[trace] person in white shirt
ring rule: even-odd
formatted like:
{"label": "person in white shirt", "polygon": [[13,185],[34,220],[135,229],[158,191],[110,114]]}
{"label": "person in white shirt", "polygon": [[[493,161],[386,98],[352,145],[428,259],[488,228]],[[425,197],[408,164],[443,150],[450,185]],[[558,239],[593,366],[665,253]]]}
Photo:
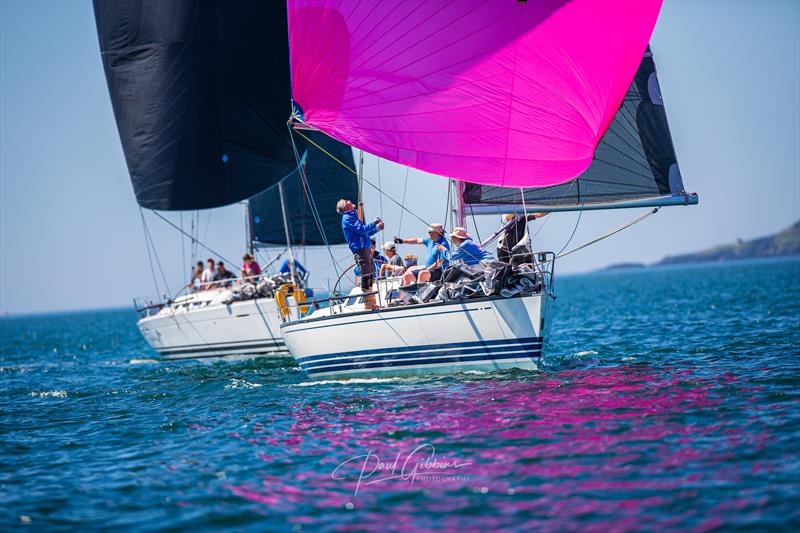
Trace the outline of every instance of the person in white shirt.
{"label": "person in white shirt", "polygon": [[211,257],[207,261],[207,267],[203,271],[201,276],[202,288],[207,289],[214,288],[211,284],[214,280],[215,272],[216,274],[215,262]]}

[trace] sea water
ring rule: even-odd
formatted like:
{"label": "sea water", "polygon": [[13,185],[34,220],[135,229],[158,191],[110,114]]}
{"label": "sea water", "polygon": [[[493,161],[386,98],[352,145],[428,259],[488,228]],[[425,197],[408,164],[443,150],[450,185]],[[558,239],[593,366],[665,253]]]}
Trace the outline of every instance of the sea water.
{"label": "sea water", "polygon": [[603,273],[557,279],[557,306],[543,370],[473,373],[434,378],[310,382],[289,358],[159,362],[135,329],[135,313],[125,310],[0,319],[0,463],[0,529],[26,525],[46,529],[139,529],[217,528],[284,531],[440,529],[454,531],[536,529],[597,531],[747,529],[797,529],[800,523],[800,260],[789,260]]}

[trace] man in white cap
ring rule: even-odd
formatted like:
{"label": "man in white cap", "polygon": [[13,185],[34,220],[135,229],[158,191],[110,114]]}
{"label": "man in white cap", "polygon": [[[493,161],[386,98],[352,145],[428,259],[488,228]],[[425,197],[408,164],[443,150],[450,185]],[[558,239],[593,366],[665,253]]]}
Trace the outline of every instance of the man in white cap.
{"label": "man in white cap", "polygon": [[403,276],[403,283],[406,285],[413,283],[415,279],[421,283],[429,281],[436,281],[440,279],[443,271],[449,264],[449,244],[444,237],[444,228],[442,224],[434,223],[427,228],[428,232],[428,238],[409,238],[405,239],[398,237],[394,237],[395,244],[422,244],[426,246],[428,251],[428,256],[424,267],[413,267],[408,269]]}
{"label": "man in white cap", "polygon": [[405,266],[402,257],[397,254],[396,245],[393,241],[387,241],[383,246],[385,257],[387,258],[387,262],[381,265],[381,269],[380,273],[381,277],[386,276],[397,276],[403,273]]}

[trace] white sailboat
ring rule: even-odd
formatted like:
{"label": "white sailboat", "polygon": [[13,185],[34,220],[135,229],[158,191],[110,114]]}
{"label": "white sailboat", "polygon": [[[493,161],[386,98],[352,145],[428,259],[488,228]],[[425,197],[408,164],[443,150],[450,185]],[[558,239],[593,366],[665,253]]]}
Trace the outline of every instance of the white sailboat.
{"label": "white sailboat", "polygon": [[360,288],[355,288],[341,303],[313,312],[306,318],[286,322],[281,328],[288,347],[302,369],[315,380],[323,378],[405,376],[462,371],[488,371],[512,368],[537,369],[549,325],[549,313],[554,300],[552,270],[530,272],[531,290],[512,298],[500,296],[479,296],[466,299],[409,304],[401,300],[400,278],[377,280],[375,288],[382,309],[375,311],[365,311]]}
{"label": "white sailboat", "polygon": [[[466,215],[516,213],[508,228],[532,212],[655,207],[633,222],[640,221],[664,206],[697,204],[697,195],[686,192],[680,175],[648,41],[660,6],[659,1],[594,3],[568,2],[552,9],[546,3],[506,2],[445,7],[434,1],[397,14],[393,7],[380,4],[366,7],[322,1],[289,0],[289,22],[295,129],[317,130],[386,159],[457,179],[458,209],[451,226],[466,226]],[[498,280],[497,265],[485,265],[485,273],[467,281],[469,292],[454,290],[465,286],[464,279],[402,288],[399,279],[378,280],[372,288],[381,308],[365,311],[360,288],[301,319],[287,320],[280,326],[285,343],[303,370],[312,378],[380,377],[538,367],[547,341],[554,295],[554,253],[523,251],[529,258],[512,264]],[[400,38],[415,27],[418,38],[410,44]]]}
{"label": "white sailboat", "polygon": [[[290,272],[251,276],[247,284],[225,280],[165,295],[159,288],[152,257],[153,281],[162,300],[139,299],[134,302],[140,315],[137,325],[148,344],[165,359],[193,358],[229,355],[289,356],[280,331],[279,303],[287,302],[297,310],[305,295],[306,281],[294,267],[294,247],[339,244],[343,239],[330,230],[340,224],[336,214],[317,214],[312,201],[334,202],[340,194],[356,194],[357,181],[332,160],[316,152],[309,153],[304,141],[292,142],[286,124],[290,99],[286,3],[249,1],[227,4],[223,2],[162,3],[145,0],[93,3],[102,59],[120,138],[136,198],[141,210],[148,255],[154,254],[159,269],[158,251],[146,226],[145,208],[191,240],[193,250],[204,248],[214,259],[224,259],[198,239],[199,224],[189,232],[159,212],[208,210],[246,200],[247,251],[252,255],[274,246],[292,260]],[[353,165],[352,148],[320,135],[317,140],[340,160]],[[225,259],[227,270],[238,266]],[[325,239],[326,228],[332,239]]]}
{"label": "white sailboat", "polygon": [[174,359],[214,357],[233,355],[286,356],[288,352],[281,336],[278,309],[274,298],[260,298],[244,301],[227,303],[232,293],[227,289],[214,289],[181,296],[150,313],[144,312],[144,316],[137,321],[137,326],[148,344],[165,359]]}

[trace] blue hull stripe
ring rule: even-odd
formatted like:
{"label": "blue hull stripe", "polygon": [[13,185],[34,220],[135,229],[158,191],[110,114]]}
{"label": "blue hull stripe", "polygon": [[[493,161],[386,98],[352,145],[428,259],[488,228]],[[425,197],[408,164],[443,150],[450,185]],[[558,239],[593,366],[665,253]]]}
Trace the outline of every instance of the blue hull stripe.
{"label": "blue hull stripe", "polygon": [[363,355],[385,354],[389,357],[407,352],[422,353],[426,353],[435,350],[446,350],[460,348],[468,348],[473,347],[477,348],[490,349],[501,347],[513,347],[522,348],[532,343],[536,343],[541,344],[543,337],[527,337],[529,338],[509,339],[505,339],[486,341],[476,341],[456,343],[450,343],[434,345],[422,345],[375,349],[356,351],[323,354],[296,358],[301,366],[312,361],[331,358],[346,359]]}
{"label": "blue hull stripe", "polygon": [[482,354],[500,354],[510,352],[533,352],[541,350],[541,343],[536,343],[517,344],[508,346],[494,347],[489,348],[483,347],[458,348],[432,352],[427,350],[418,352],[388,353],[350,357],[337,357],[319,361],[299,363],[302,369],[309,369],[349,363],[356,364],[385,360],[394,360],[418,357],[430,358]]}
{"label": "blue hull stripe", "polygon": [[[506,360],[514,360],[524,358],[536,358],[541,357],[541,350],[498,354],[491,354],[487,353],[454,357],[436,357],[407,361],[393,361],[389,360],[378,362],[350,364],[342,366],[304,369],[308,374],[331,374],[344,373],[359,370],[404,367],[410,368],[434,364],[459,363],[485,363],[489,364]],[[426,353],[413,354],[413,356],[425,357]]]}
{"label": "blue hull stripe", "polygon": [[156,348],[156,350],[165,355],[196,353],[219,352],[228,352],[237,350],[242,351],[286,350],[284,342],[275,341],[257,344],[231,344],[224,346],[218,346],[208,345],[204,347],[200,345],[197,347],[175,347],[160,349]]}

